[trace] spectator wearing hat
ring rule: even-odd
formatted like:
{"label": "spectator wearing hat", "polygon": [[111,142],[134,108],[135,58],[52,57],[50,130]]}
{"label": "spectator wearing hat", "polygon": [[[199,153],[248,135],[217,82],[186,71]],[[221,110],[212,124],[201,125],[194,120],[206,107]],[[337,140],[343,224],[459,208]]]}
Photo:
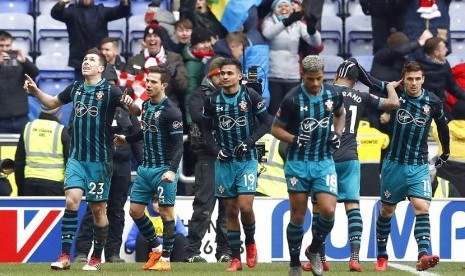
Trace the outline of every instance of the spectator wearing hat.
{"label": "spectator wearing hat", "polygon": [[[449,160],[442,166],[437,169],[437,175],[441,178],[449,181],[451,185],[454,185],[461,197],[465,197],[465,120],[465,101],[459,100],[453,107],[451,113],[452,120],[448,123],[450,135],[450,153]],[[435,125],[432,124],[431,133],[437,143],[439,140],[437,129]],[[440,156],[442,152],[440,147],[437,155]]]}
{"label": "spectator wearing hat", "polygon": [[317,48],[323,47],[320,33],[316,29],[317,18],[314,16],[306,17],[307,24],[303,23],[304,15],[300,12],[293,12],[290,0],[275,0],[272,4],[272,12],[267,15],[263,21],[262,30],[263,36],[268,40],[270,45],[269,74],[270,103],[268,108],[268,112],[273,115],[276,113],[283,98],[292,88],[300,84],[301,77],[298,48],[299,48],[299,39],[303,39],[309,46]]}
{"label": "spectator wearing hat", "polygon": [[[185,249],[185,262],[207,262],[201,255],[201,246],[202,240],[209,227],[211,216],[217,201],[214,195],[215,163],[216,157],[211,151],[205,142],[202,132],[202,117],[204,102],[213,92],[221,87],[220,72],[219,64],[224,58],[218,57],[210,61],[209,73],[204,77],[200,86],[193,93],[188,103],[192,121],[189,127],[189,139],[192,152],[196,155],[193,212],[189,225]],[[226,231],[226,215],[224,206],[220,198],[218,200],[218,213],[215,230],[216,230],[216,257],[219,262],[230,262],[231,253],[228,247],[228,243]]]}
{"label": "spectator wearing hat", "polygon": [[145,16],[144,21],[149,25],[152,20],[156,20],[169,34],[171,40],[175,40],[174,32],[175,28],[174,25],[176,21],[174,14],[170,10],[166,9],[166,5],[163,7],[161,7],[161,1],[153,0],[148,6]]}
{"label": "spectator wearing hat", "polygon": [[94,47],[99,47],[102,39],[108,36],[108,22],[124,18],[130,14],[130,0],[120,0],[120,5],[113,7],[105,7],[101,4],[95,5],[93,0],[79,0],[79,4],[70,4],[72,0],[59,0],[55,6],[51,9],[51,15],[54,19],[66,23],[69,36],[69,58],[68,65],[75,69],[75,76],[76,80],[83,80],[81,69],[82,60],[85,55],[86,51]]}
{"label": "spectator wearing hat", "polygon": [[[214,53],[211,42],[211,34],[209,30],[201,27],[194,27],[192,33],[190,43],[185,46],[182,55],[184,63],[186,68],[189,81],[185,93],[184,100],[187,104],[192,94],[200,85],[205,76],[204,73],[205,64],[211,59]],[[188,125],[192,122],[189,110],[189,105],[185,104],[185,110],[186,122]]]}
{"label": "spectator wearing hat", "polygon": [[170,77],[169,84],[165,92],[168,97],[180,107],[183,105],[184,93],[188,84],[188,79],[186,70],[181,55],[164,49],[163,34],[164,29],[163,29],[154,21],[144,29],[144,41],[146,48],[138,54],[130,58],[129,59],[126,66],[126,71],[128,74],[137,75],[143,73],[148,73],[149,68],[153,66],[158,66],[166,69]]}
{"label": "spectator wearing hat", "polygon": [[64,179],[65,165],[68,159],[70,146],[70,138],[67,128],[58,122],[58,118],[60,115],[60,107],[53,109],[49,109],[42,105],[39,118],[27,123],[20,135],[16,150],[15,159],[15,178],[19,196],[64,196]]}

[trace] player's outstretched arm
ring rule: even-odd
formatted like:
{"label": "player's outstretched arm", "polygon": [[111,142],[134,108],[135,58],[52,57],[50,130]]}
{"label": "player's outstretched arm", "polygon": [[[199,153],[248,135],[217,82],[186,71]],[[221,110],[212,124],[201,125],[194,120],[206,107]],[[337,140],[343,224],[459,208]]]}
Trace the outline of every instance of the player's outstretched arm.
{"label": "player's outstretched arm", "polygon": [[45,93],[38,88],[36,83],[34,81],[29,75],[25,74],[26,79],[23,88],[36,97],[42,104],[51,109],[53,109],[58,107],[62,105],[62,103],[60,102],[56,96],[52,96],[48,94]]}

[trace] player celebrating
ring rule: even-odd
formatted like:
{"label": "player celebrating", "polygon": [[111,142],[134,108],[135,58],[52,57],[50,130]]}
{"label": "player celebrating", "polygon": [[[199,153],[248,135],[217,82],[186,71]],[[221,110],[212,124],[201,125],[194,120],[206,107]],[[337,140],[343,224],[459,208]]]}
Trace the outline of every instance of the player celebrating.
{"label": "player celebrating", "polygon": [[140,112],[139,108],[127,94],[123,95],[118,87],[101,78],[106,66],[106,59],[102,52],[95,48],[86,53],[82,63],[82,73],[84,77],[84,82],[76,81],[55,97],[49,95],[41,91],[30,77],[26,75],[25,89],[32,93],[42,104],[52,109],[73,101],[74,109],[73,129],[70,155],[66,167],[64,188],[66,199],[66,205],[62,221],[62,235],[61,240],[62,252],[57,261],[51,264],[51,268],[57,270],[65,270],[70,269],[70,249],[77,229],[78,219],[78,209],[83,195],[85,195],[94,216],[94,249],[90,259],[82,270],[99,270],[101,266],[101,254],[106,241],[108,230],[108,220],[106,214],[106,203],[108,199],[112,173],[113,148],[111,137],[111,126],[117,106],[127,106],[133,115],[139,116]]}
{"label": "player celebrating", "polygon": [[[317,200],[320,216],[314,222],[312,242],[305,253],[311,262],[313,275],[323,275],[323,269],[320,260],[319,250],[334,225],[334,216],[337,200],[338,188],[334,162],[331,155],[332,150],[339,148],[341,134],[344,127],[345,115],[342,95],[335,87],[323,84],[324,70],[323,58],[313,55],[304,58],[302,62],[302,84],[292,89],[284,98],[273,122],[271,133],[277,138],[290,144],[286,159],[284,170],[288,187],[291,213],[290,221],[287,227],[287,235],[290,257],[290,275],[301,275],[300,250],[304,233],[303,224],[307,208],[309,194]],[[334,123],[334,133],[330,130]]]}
{"label": "player celebrating", "polygon": [[[151,249],[147,263],[143,266],[143,270],[171,271],[170,258],[176,233],[174,207],[179,175],[178,168],[183,152],[183,127],[181,110],[164,94],[169,82],[169,77],[165,69],[157,67],[150,67],[146,80],[148,100],[142,104],[142,131],[132,136],[116,135],[114,141],[116,145],[135,142],[143,139],[144,156],[142,165],[137,169],[137,177],[133,185],[130,196],[130,214],[142,234],[147,240]],[[158,202],[163,223],[163,245],[159,243],[153,224],[145,213],[145,207],[151,202],[154,196],[158,196]]]}
{"label": "player celebrating", "polygon": [[[271,118],[268,114],[263,100],[257,92],[250,88],[240,85],[242,65],[238,61],[225,58],[219,64],[222,88],[216,91],[205,101],[203,119],[203,131],[205,140],[218,158],[215,165],[215,195],[223,199],[227,216],[227,234],[232,254],[232,259],[226,271],[233,271],[242,270],[240,251],[241,242],[240,237],[240,225],[238,216],[240,211],[242,225],[245,233],[246,257],[246,264],[252,268],[256,266],[257,260],[257,252],[254,238],[255,230],[255,217],[253,209],[253,203],[257,182],[257,173],[258,163],[255,142],[270,130]],[[213,128],[216,134],[216,143],[212,133]],[[255,119],[260,123],[256,124]]]}

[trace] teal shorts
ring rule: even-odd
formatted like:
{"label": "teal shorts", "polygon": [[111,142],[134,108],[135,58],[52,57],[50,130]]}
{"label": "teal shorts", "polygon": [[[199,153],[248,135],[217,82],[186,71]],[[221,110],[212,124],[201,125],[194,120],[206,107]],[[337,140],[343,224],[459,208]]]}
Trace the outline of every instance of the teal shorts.
{"label": "teal shorts", "polygon": [[349,160],[342,162],[336,162],[335,167],[337,175],[338,183],[338,202],[351,202],[359,201],[360,197],[360,162],[357,160]]}
{"label": "teal shorts", "polygon": [[110,189],[113,166],[113,162],[96,162],[80,161],[73,159],[68,159],[66,167],[64,187],[65,190],[76,188],[82,189],[86,198],[86,201],[95,202],[104,202],[108,200],[109,191]]}
{"label": "teal shorts", "polygon": [[156,194],[158,197],[159,206],[174,206],[177,189],[177,184],[179,177],[179,172],[177,172],[174,181],[170,183],[162,182],[162,175],[169,170],[169,166],[164,166],[156,168],[151,168],[139,166],[137,172],[137,176],[131,189],[130,198],[130,202],[146,205],[150,203]]}
{"label": "teal shorts", "polygon": [[288,190],[289,193],[296,192],[302,192],[309,193],[313,198],[315,194],[321,192],[331,194],[337,197],[338,193],[337,178],[334,162],[331,158],[316,162],[314,161],[287,161],[284,168]]}
{"label": "teal shorts", "polygon": [[396,204],[401,201],[405,200],[406,197],[420,198],[431,201],[432,191],[430,180],[429,169],[429,164],[417,165],[407,165],[401,164],[387,160],[384,160],[381,175],[381,184],[380,195],[382,202],[389,204]]}
{"label": "teal shorts", "polygon": [[258,160],[250,160],[252,161],[238,162],[225,162],[215,161],[215,196],[219,198],[235,198],[239,195],[244,194],[255,194],[257,186],[257,178]]}

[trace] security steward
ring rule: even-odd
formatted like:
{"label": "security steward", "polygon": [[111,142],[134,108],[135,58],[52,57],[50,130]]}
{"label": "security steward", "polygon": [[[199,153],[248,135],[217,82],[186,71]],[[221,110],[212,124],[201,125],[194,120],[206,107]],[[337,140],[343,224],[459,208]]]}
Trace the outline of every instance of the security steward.
{"label": "security steward", "polygon": [[39,118],[27,123],[21,133],[17,146],[15,157],[15,178],[18,189],[18,196],[64,196],[64,188],[63,190],[65,165],[69,156],[70,138],[67,128],[58,122],[60,108],[51,110],[43,105]]}

